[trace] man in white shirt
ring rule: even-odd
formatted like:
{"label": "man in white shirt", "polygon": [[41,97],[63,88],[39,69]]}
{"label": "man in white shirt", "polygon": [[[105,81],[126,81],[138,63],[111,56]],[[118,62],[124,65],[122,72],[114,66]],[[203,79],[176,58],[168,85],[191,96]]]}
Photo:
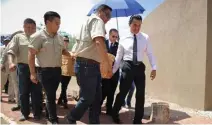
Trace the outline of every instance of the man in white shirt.
{"label": "man in white shirt", "polygon": [[130,31],[127,35],[120,40],[119,46],[118,48],[114,66],[113,69],[113,73],[115,73],[118,69],[122,60],[123,60],[121,77],[120,82],[120,91],[116,97],[116,98],[113,109],[112,117],[114,122],[118,124],[122,122],[120,120],[118,114],[120,110],[126,96],[131,86],[133,81],[134,81],[136,88],[136,98],[135,111],[135,115],[133,121],[134,124],[141,124],[144,112],[145,90],[145,66],[143,62],[143,56],[145,52],[148,57],[149,61],[152,67],[152,71],[150,75],[151,79],[153,80],[156,76],[156,66],[155,59],[152,53],[152,49],[150,44],[149,42],[149,38],[147,34],[139,32],[142,22],[142,17],[139,15],[134,15],[132,16],[131,16],[129,21]]}

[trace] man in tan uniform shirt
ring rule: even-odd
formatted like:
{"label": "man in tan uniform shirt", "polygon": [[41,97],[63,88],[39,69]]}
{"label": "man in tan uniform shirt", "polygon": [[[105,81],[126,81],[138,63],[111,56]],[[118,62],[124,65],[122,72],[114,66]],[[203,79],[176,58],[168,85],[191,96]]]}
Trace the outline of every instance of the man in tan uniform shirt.
{"label": "man in tan uniform shirt", "polygon": [[95,14],[91,15],[84,23],[81,28],[80,34],[78,35],[76,39],[77,41],[73,49],[74,54],[76,57],[75,69],[75,73],[77,78],[77,82],[79,83],[80,91],[80,98],[75,108],[68,114],[67,119],[69,123],[76,123],[76,121],[81,119],[83,115],[89,107],[89,124],[98,124],[100,123],[99,118],[100,109],[101,91],[101,77],[99,64],[102,62],[104,66],[104,72],[108,73],[108,76],[111,71],[112,67],[109,66],[109,61],[104,40],[105,36],[105,23],[107,23],[111,17],[111,13],[112,9],[109,6],[105,5],[100,5],[97,10]]}
{"label": "man in tan uniform shirt", "polygon": [[7,61],[7,52],[6,52],[8,48],[8,45],[11,40],[11,35],[7,35],[9,36],[5,36],[7,37],[3,39],[3,44],[5,45],[0,47],[2,47],[1,50],[1,91],[2,89],[6,83],[7,81],[8,80],[9,80],[8,93],[9,97],[8,95],[8,102],[13,102],[11,103],[15,102],[14,97],[15,97],[14,93],[15,95],[13,87],[13,86],[18,83],[15,80],[17,79],[12,79],[15,74],[13,72],[9,72],[9,67]]}
{"label": "man in tan uniform shirt", "polygon": [[[3,45],[4,46],[0,46],[0,60],[1,64],[0,62],[1,68],[1,93],[2,91],[2,90],[6,83],[8,79],[9,75],[8,66],[5,62],[5,60],[4,62],[6,55],[5,57],[5,53],[8,43],[10,42],[11,38],[10,36],[6,36],[5,39],[4,37],[2,41]],[[8,102],[12,102],[15,100],[9,97],[8,100]]]}
{"label": "man in tan uniform shirt", "polygon": [[60,24],[60,16],[57,12],[49,11],[44,14],[44,19],[46,27],[42,30],[34,34],[31,38],[31,42],[29,46],[29,61],[31,76],[31,80],[36,84],[41,83],[44,89],[45,93],[47,97],[46,100],[46,104],[47,112],[49,115],[49,121],[53,124],[57,124],[58,120],[56,110],[56,91],[58,87],[60,82],[61,74],[62,54],[69,56],[70,56],[69,52],[66,50],[63,44],[63,37],[57,34]]}
{"label": "man in tan uniform shirt", "polygon": [[[9,44],[11,44],[11,42],[10,42],[13,37],[14,36],[19,33],[21,32],[16,32],[14,33],[10,36],[9,37],[7,40],[9,40],[6,44],[5,43],[6,47],[2,55],[1,62],[1,63],[4,67],[5,71],[4,69],[4,73],[2,72],[3,74],[7,74],[7,75],[9,78],[9,101],[10,99],[11,95],[13,99],[14,97],[12,96],[15,96],[16,100],[16,103],[17,105],[11,109],[13,111],[20,110],[20,105],[19,90],[17,75],[17,70],[11,72],[9,71],[8,56],[7,52],[9,48]],[[6,81],[7,77],[6,77],[1,80]],[[17,63],[17,61],[14,62]]]}
{"label": "man in tan uniform shirt", "polygon": [[[32,34],[36,32],[36,24],[34,20],[29,18],[28,18],[24,20],[24,24],[23,29],[24,27],[24,33],[22,33],[15,35],[11,41],[11,43],[7,52],[8,54],[9,70],[11,71],[15,71],[17,67],[18,74],[19,91],[20,95],[21,109],[22,117],[21,115],[20,121],[23,121],[28,119],[29,118],[30,110],[29,99],[31,93],[32,108],[34,119],[39,120],[41,116],[42,96],[42,88],[40,84],[33,84],[31,80],[30,79],[30,71],[28,63],[28,48],[30,37]],[[17,60],[17,66],[16,65],[14,59],[16,58]]]}

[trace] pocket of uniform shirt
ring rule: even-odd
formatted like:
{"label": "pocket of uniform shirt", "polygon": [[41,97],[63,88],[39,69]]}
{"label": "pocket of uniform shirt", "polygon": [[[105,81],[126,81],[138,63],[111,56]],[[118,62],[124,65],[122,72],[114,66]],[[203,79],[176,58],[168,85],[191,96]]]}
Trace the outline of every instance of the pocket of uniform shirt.
{"label": "pocket of uniform shirt", "polygon": [[61,51],[62,53],[63,48],[63,44],[59,42],[57,42],[57,45],[56,45],[60,53]]}
{"label": "pocket of uniform shirt", "polygon": [[24,49],[28,48],[29,43],[25,42],[20,42],[20,50],[24,50]]}
{"label": "pocket of uniform shirt", "polygon": [[50,42],[46,42],[42,45],[43,47],[39,50],[44,52],[47,51],[49,47],[49,50],[53,45],[54,44]]}
{"label": "pocket of uniform shirt", "polygon": [[29,42],[27,38],[19,38],[21,39],[18,41],[22,41],[18,43],[21,45],[19,46],[28,46],[29,44]]}

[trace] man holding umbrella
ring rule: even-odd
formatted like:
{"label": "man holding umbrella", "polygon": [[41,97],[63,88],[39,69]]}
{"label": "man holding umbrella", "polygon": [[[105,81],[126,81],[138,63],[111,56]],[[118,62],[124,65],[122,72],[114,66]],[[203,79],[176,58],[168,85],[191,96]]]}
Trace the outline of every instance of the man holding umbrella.
{"label": "man holding umbrella", "polygon": [[97,9],[96,13],[87,18],[87,19],[83,24],[79,35],[76,39],[77,41],[72,51],[76,57],[75,70],[76,77],[80,87],[80,98],[74,109],[68,114],[67,119],[69,123],[76,123],[77,120],[80,120],[88,108],[89,108],[89,123],[92,124],[98,124],[100,123],[99,118],[100,109],[101,93],[101,81],[100,66],[100,62],[104,63],[103,64],[103,71],[109,75],[112,76],[112,68],[109,64],[109,58],[108,58],[105,44],[104,40],[105,36],[105,23],[106,23],[110,20],[111,16],[111,12],[112,10],[109,6],[102,4]]}

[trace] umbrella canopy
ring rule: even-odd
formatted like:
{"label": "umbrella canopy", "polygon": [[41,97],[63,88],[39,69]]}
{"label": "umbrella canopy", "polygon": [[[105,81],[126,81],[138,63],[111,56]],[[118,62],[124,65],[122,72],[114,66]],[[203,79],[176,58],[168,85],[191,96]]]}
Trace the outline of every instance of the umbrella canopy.
{"label": "umbrella canopy", "polygon": [[93,6],[93,8],[89,11],[90,12],[86,15],[89,16],[93,13],[95,13],[97,8],[101,5],[103,4],[107,5],[112,8],[112,13],[111,17],[114,18],[115,16],[117,24],[117,29],[119,29],[118,26],[118,19],[116,18],[121,17],[126,17],[137,14],[141,14],[146,10],[135,0],[101,0],[100,2]]}
{"label": "umbrella canopy", "polygon": [[102,4],[103,4],[107,5],[113,9],[112,13],[112,17],[126,17],[137,14],[141,14],[146,10],[135,0],[101,0],[100,2],[95,5],[94,6],[89,12],[87,15],[89,16],[93,13],[95,13],[97,8]]}

